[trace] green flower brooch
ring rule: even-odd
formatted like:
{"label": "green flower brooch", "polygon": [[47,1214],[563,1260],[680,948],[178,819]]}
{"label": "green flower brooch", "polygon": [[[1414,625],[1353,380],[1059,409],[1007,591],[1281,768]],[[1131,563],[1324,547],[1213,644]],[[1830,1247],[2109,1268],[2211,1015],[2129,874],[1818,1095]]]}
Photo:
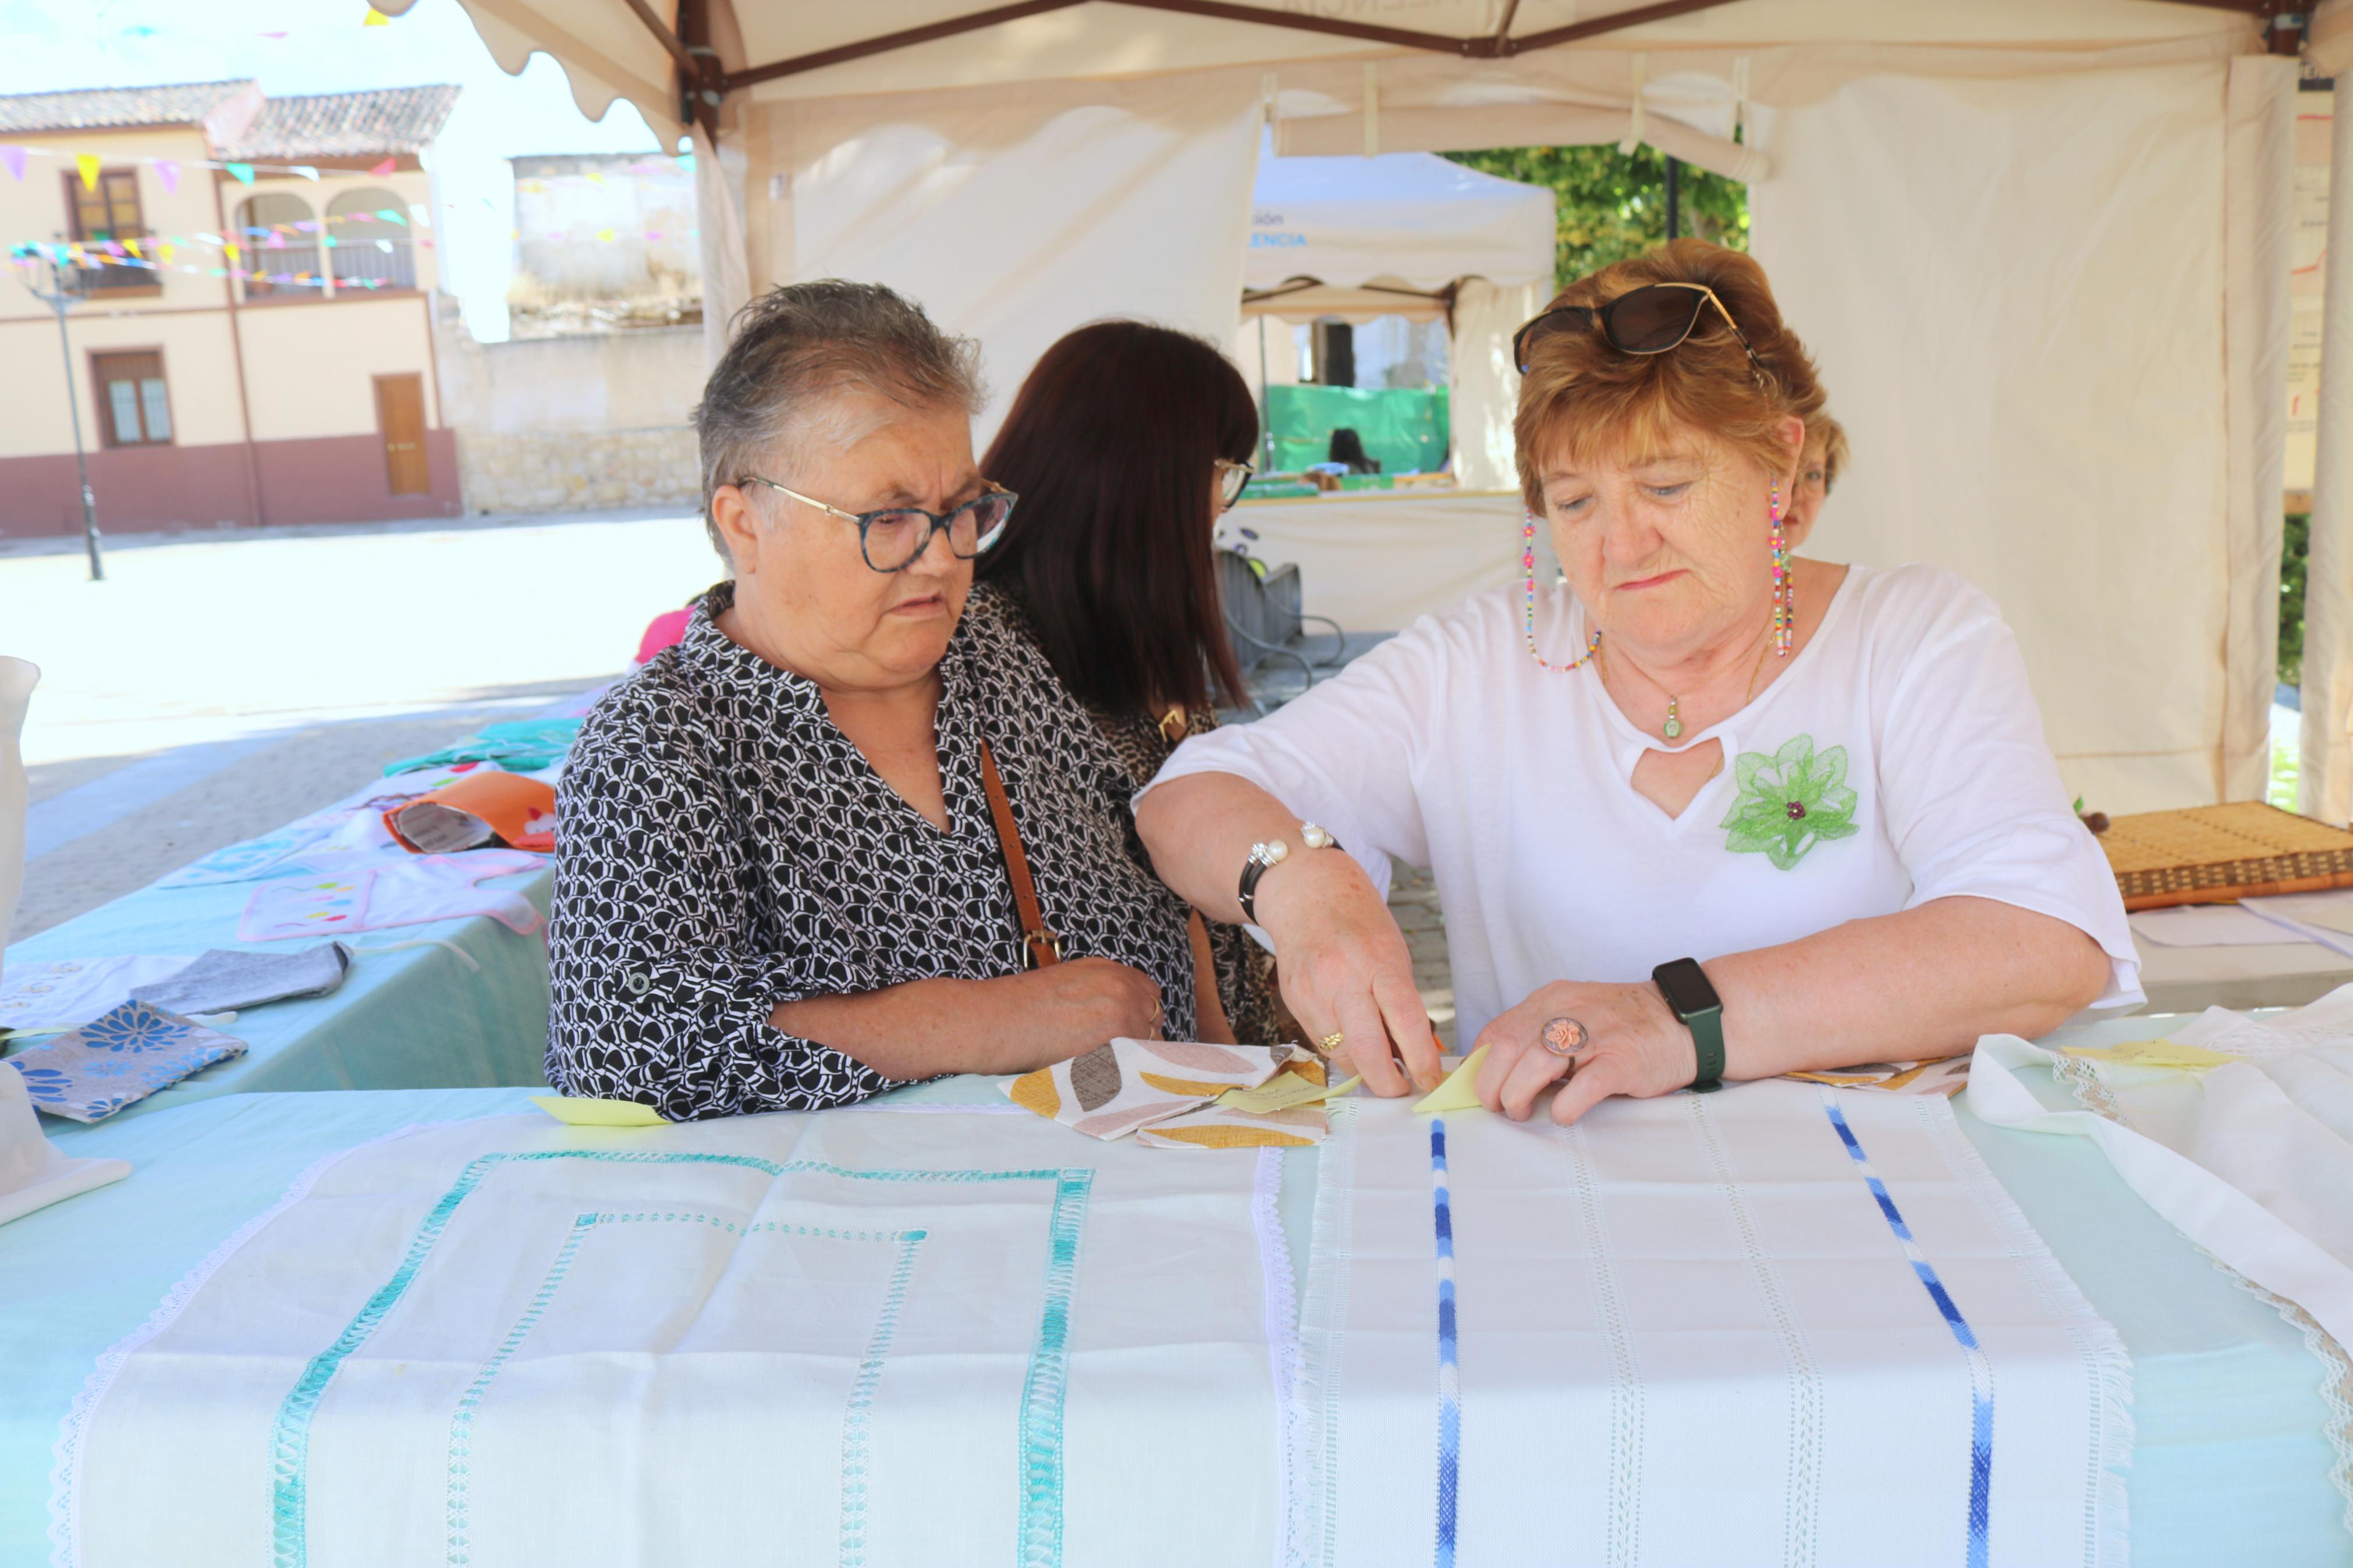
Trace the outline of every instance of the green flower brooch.
{"label": "green flower brooch", "polygon": [[1720,826],[1729,830],[1725,847],[1734,853],[1764,852],[1778,869],[1791,869],[1819,843],[1849,837],[1860,831],[1852,820],[1859,796],[1843,784],[1849,759],[1844,746],[1834,746],[1817,754],[1811,736],[1801,734],[1786,742],[1776,753],[1743,752],[1735,761],[1738,794]]}

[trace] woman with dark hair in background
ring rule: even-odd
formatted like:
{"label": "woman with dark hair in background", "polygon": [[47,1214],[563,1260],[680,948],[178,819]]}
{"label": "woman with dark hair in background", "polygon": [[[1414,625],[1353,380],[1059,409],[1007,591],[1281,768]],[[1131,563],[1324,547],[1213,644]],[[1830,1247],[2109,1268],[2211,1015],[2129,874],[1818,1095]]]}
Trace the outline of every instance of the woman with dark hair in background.
{"label": "woman with dark hair in background", "polygon": [[[1003,541],[977,563],[977,578],[1009,594],[1061,681],[1093,715],[1140,791],[1181,740],[1216,728],[1215,700],[1239,700],[1244,686],[1223,621],[1212,539],[1218,518],[1237,500],[1251,475],[1259,419],[1247,383],[1214,345],[1167,328],[1116,320],[1079,328],[1049,349],[1028,376],[982,466],[1023,501]],[[1270,957],[1237,925],[1205,925],[1195,916],[1192,938],[1214,963],[1226,1027],[1237,1043],[1275,1043],[1280,1034]],[[1198,1037],[1217,1039],[1219,1023],[1203,995]]]}

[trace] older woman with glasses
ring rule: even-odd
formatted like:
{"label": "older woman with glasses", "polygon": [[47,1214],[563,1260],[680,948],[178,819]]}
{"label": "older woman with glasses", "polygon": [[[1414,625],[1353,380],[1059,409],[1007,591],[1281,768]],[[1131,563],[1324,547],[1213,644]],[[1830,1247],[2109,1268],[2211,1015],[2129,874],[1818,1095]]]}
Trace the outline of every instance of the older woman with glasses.
{"label": "older woman with glasses", "polygon": [[585,721],[560,788],[548,1074],[565,1093],[641,1101],[674,1120],[842,1103],[944,1071],[1021,1072],[1120,1037],[1193,1034],[1198,973],[1186,908],[1144,865],[1126,803],[1134,784],[1094,724],[992,591],[973,589],[973,563],[1003,535],[1018,500],[974,462],[969,423],[979,399],[974,352],[885,288],[830,281],[779,288],[747,308],[697,410],[708,529],[732,575],[703,595],[683,638],[614,689]]}
{"label": "older woman with glasses", "polygon": [[[1650,1096],[1800,1070],[1957,1054],[1986,1032],[2042,1033],[2084,1006],[2137,1000],[2136,953],[2105,858],[2071,813],[2013,638],[1983,593],[1923,565],[1880,569],[1795,559],[1786,511],[1821,390],[1806,350],[1783,322],[1761,268],[1746,257],[1685,239],[1581,279],[1517,336],[1523,382],[1516,426],[1530,580],[1420,623],[1263,721],[1188,741],[1139,803],[1139,827],[1164,877],[1212,919],[1254,921],[1272,940],[1286,996],[1301,1021],[1386,1094],[1436,1080],[1438,1055],[1402,938],[1382,902],[1390,856],[1432,869],[1442,903],[1462,1037],[1487,1051],[1475,1085],[1484,1104],[1523,1119],[1556,1083],[1550,1115],[1566,1123],[1609,1095]],[[1565,586],[1536,584],[1532,542],[1541,521],[1567,572]]]}

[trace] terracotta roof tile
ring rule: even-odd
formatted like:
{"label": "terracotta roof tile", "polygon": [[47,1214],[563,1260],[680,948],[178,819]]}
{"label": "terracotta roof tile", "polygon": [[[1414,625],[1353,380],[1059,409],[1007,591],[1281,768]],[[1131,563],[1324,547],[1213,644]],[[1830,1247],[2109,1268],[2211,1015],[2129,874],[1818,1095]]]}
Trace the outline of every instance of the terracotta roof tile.
{"label": "terracotta roof tile", "polygon": [[342,93],[270,98],[238,143],[222,150],[222,157],[239,161],[281,163],[306,159],[417,153],[438,133],[454,106],[460,89],[455,86],[437,85]]}
{"label": "terracotta roof tile", "polygon": [[0,132],[29,132],[160,125],[199,125],[220,103],[252,85],[246,79],[132,88],[109,88],[0,96]]}

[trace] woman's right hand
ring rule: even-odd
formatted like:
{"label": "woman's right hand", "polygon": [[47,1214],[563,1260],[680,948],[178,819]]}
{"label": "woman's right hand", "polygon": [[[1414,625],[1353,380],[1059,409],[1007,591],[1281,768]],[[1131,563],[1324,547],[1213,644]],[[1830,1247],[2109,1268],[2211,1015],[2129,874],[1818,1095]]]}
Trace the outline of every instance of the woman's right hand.
{"label": "woman's right hand", "polygon": [[1394,1098],[1417,1086],[1426,1092],[1440,1082],[1440,1048],[1413,977],[1411,959],[1404,936],[1367,874],[1344,852],[1335,849],[1293,855],[1261,879],[1254,901],[1263,927],[1274,942],[1282,996],[1314,1043],[1338,1033],[1343,1042],[1334,1049],[1375,1093]]}

